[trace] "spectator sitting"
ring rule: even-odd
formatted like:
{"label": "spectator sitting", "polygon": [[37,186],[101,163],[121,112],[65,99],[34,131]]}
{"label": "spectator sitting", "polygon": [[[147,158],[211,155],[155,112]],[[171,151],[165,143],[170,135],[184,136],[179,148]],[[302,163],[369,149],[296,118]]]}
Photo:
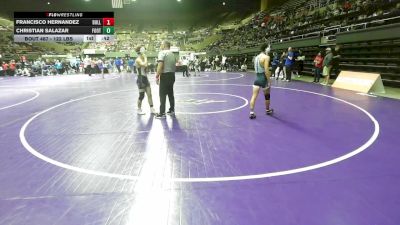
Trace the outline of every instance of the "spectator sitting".
{"label": "spectator sitting", "polygon": [[247,65],[246,64],[242,64],[241,67],[240,71],[242,72],[246,72],[247,70]]}

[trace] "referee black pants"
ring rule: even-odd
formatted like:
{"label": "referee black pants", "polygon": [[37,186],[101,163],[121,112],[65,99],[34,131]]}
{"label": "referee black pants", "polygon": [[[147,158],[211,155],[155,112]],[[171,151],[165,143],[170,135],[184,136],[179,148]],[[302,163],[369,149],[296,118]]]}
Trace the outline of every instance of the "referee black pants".
{"label": "referee black pants", "polygon": [[170,111],[175,111],[175,105],[174,92],[173,88],[175,81],[175,75],[174,71],[169,73],[163,73],[160,77],[159,91],[160,103],[160,109],[159,113],[162,114],[166,113],[165,112],[166,105],[166,97],[168,96],[169,101],[170,105]]}

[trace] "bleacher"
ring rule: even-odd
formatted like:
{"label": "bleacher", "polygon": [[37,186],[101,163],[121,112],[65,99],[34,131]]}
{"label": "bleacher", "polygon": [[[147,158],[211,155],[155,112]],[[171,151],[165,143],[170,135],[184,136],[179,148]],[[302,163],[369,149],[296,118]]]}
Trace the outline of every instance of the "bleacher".
{"label": "bleacher", "polygon": [[[171,40],[174,45],[180,46],[182,50],[190,50],[205,51],[211,54],[222,54],[227,51],[236,52],[229,55],[239,57],[247,53],[250,59],[260,43],[267,42],[274,44],[278,44],[299,39],[316,38],[321,38],[321,44],[307,47],[297,46],[297,49],[301,49],[306,57],[303,74],[313,75],[313,59],[320,50],[324,55],[326,46],[334,47],[338,43],[336,38],[338,34],[391,24],[400,23],[400,0],[388,1],[376,1],[371,5],[365,5],[363,1],[350,1],[354,4],[350,11],[343,11],[343,1],[337,0],[290,0],[266,11],[257,13],[250,19],[235,17],[230,18],[230,13],[218,15],[218,25],[211,24],[196,29],[168,32],[166,27],[141,27],[134,24],[126,25],[119,25],[116,42],[111,44],[97,43],[89,44],[89,48],[98,49],[105,49],[111,52],[133,52],[138,45],[145,45],[149,51],[155,51],[161,40]],[[339,43],[341,47],[340,69],[346,70],[381,73],[385,85],[400,86],[400,72],[399,68],[400,40],[391,38],[386,40],[382,39],[378,41],[364,41],[348,43]],[[12,22],[2,19],[0,25],[0,50],[6,58],[15,58],[19,55],[35,56],[47,53],[61,53],[68,52],[75,47],[56,43],[22,44],[13,43],[12,36]],[[248,60],[249,68],[253,67],[251,61]],[[248,22],[242,24],[241,19]],[[254,48],[254,52],[246,50]]]}
{"label": "bleacher", "polygon": [[[244,53],[253,55],[257,53],[259,45],[263,42],[268,42],[273,45],[279,45],[278,51],[280,54],[285,47],[281,46],[286,42],[291,43],[308,39],[315,39],[318,44],[313,46],[307,45],[297,45],[296,49],[301,49],[306,57],[303,74],[312,75],[314,70],[313,59],[319,51],[324,55],[326,46],[333,48],[337,45],[341,46],[339,66],[341,70],[346,70],[377,73],[381,73],[384,85],[395,86],[400,86],[400,71],[399,67],[400,55],[400,37],[389,33],[390,31],[378,38],[354,42],[355,36],[353,40],[337,42],[337,35],[387,26],[395,26],[400,23],[400,1],[350,1],[352,6],[348,11],[344,10],[344,1],[330,0],[317,0],[311,1],[293,0],[265,12],[256,14],[251,23],[236,30],[224,33],[222,39],[210,46],[219,47],[219,52],[234,56],[239,56]],[[283,26],[280,21],[274,18],[265,20],[266,15],[275,15],[295,16],[292,21],[287,20]],[[299,12],[304,9],[308,9],[302,20],[296,19],[299,15],[293,11]]]}
{"label": "bleacher", "polygon": [[[340,55],[339,66],[340,70],[356,71],[361,72],[379,73],[380,74],[385,85],[400,87],[400,39],[395,39],[393,40],[372,41],[364,42],[359,42],[348,44],[344,44],[340,46]],[[322,47],[316,46],[301,48],[300,49],[306,57],[303,74],[313,76],[314,74],[314,69],[313,60],[318,52],[324,53],[326,45]],[[333,77],[338,74],[333,73]]]}
{"label": "bleacher", "polygon": [[379,73],[381,74],[384,84],[391,86],[400,86],[400,40],[387,40],[385,41],[378,41],[347,44],[342,45],[340,65],[341,69],[346,70]]}

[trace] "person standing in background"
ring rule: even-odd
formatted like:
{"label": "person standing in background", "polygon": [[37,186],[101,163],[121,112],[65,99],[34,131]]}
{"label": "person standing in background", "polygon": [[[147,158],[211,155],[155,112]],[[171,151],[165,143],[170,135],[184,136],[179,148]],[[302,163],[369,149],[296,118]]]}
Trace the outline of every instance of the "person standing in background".
{"label": "person standing in background", "polygon": [[4,73],[3,67],[4,61],[0,67],[0,76],[5,76]]}
{"label": "person standing in background", "polygon": [[183,56],[181,62],[181,63],[183,70],[183,76],[184,78],[186,73],[186,77],[189,77],[190,73],[189,75],[189,61],[187,57],[185,56]]}
{"label": "person standing in background", "polygon": [[62,68],[63,70],[62,63],[58,60],[56,60],[55,66],[56,72],[57,70],[57,75],[62,75],[63,73]]}
{"label": "person standing in background", "polygon": [[129,71],[134,74],[136,73],[135,66],[135,60],[134,60],[130,57],[128,61],[128,63]]}
{"label": "person standing in background", "polygon": [[331,48],[327,48],[326,50],[326,54],[323,63],[323,75],[325,78],[324,82],[321,84],[325,85],[329,85],[329,81],[332,67],[332,64],[333,56]]}
{"label": "person standing in background", "polygon": [[285,79],[284,66],[287,55],[285,51],[281,53],[278,69],[278,74],[277,72],[276,80],[278,80],[281,73],[282,75],[282,80],[286,80]]}
{"label": "person standing in background", "polygon": [[300,75],[302,72],[304,68],[305,55],[303,54],[301,50],[299,50],[298,55],[296,60],[297,62],[297,77],[300,77]]}
{"label": "person standing in background", "polygon": [[90,77],[92,73],[93,75],[93,73],[96,74],[98,73],[97,63],[97,59],[95,58],[94,57],[91,61],[91,66]]}
{"label": "person standing in background", "polygon": [[119,74],[120,72],[121,74],[121,70],[122,62],[121,60],[118,56],[115,60],[114,64]]}
{"label": "person standing in background", "polygon": [[220,69],[220,60],[218,56],[219,55],[217,55],[214,60],[214,69],[212,70],[217,71],[221,70]]}
{"label": "person standing in background", "polygon": [[273,52],[273,58],[271,64],[272,68],[271,73],[271,77],[275,77],[275,73],[277,68],[278,68],[279,64],[279,58],[277,52]]}
{"label": "person standing in background", "polygon": [[227,68],[226,67],[226,63],[227,57],[224,55],[222,55],[221,60],[221,73],[222,71],[226,72]]}
{"label": "person standing in background", "polygon": [[295,55],[292,49],[292,47],[289,47],[288,50],[287,57],[285,61],[285,65],[284,69],[285,77],[286,77],[285,81],[289,82],[291,81],[292,73],[295,61]]}
{"label": "person standing in background", "polygon": [[14,76],[16,75],[15,71],[16,73],[16,64],[15,60],[11,60],[9,64],[10,76]]}
{"label": "person standing in background", "polygon": [[340,46],[338,45],[337,44],[332,52],[333,57],[332,62],[332,72],[337,76],[339,75],[340,71],[340,57],[341,59],[340,50]]}
{"label": "person standing in background", "polygon": [[201,70],[200,65],[200,61],[198,57],[199,56],[194,56],[194,76],[197,76],[198,73],[199,75]]}
{"label": "person standing in background", "polygon": [[323,58],[321,52],[319,52],[315,58],[314,61],[314,65],[315,69],[314,74],[314,81],[312,82],[318,83],[319,83],[319,82],[321,75],[323,63]]}
{"label": "person standing in background", "polygon": [[97,66],[102,76],[102,79],[104,79],[104,64],[102,59],[100,58],[99,58],[96,63],[97,63]]}
{"label": "person standing in background", "polygon": [[85,74],[89,74],[87,75],[91,76],[92,69],[91,66],[91,60],[89,56],[87,54],[85,58],[83,61],[84,66]]}

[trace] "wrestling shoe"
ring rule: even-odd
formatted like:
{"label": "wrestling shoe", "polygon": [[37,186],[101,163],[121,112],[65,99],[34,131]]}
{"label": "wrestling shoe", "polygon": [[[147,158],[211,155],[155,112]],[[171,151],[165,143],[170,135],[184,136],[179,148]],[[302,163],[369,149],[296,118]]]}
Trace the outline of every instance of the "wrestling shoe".
{"label": "wrestling shoe", "polygon": [[156,114],[156,112],[154,108],[152,107],[150,108],[151,114]]}
{"label": "wrestling shoe", "polygon": [[139,115],[143,115],[146,113],[142,111],[143,110],[139,108],[137,111],[137,114]]}
{"label": "wrestling shoe", "polygon": [[162,114],[159,113],[155,115],[156,120],[157,119],[161,119],[166,118],[166,115],[164,113]]}

